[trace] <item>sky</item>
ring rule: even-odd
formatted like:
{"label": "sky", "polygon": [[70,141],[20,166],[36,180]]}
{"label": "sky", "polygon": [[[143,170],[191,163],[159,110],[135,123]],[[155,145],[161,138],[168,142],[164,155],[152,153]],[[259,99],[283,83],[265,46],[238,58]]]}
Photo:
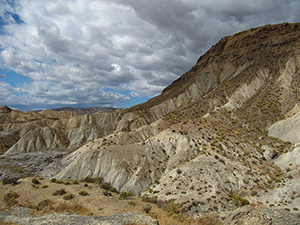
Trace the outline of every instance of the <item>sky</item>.
{"label": "sky", "polygon": [[95,107],[110,107],[127,108],[160,94],[162,90],[187,71],[196,63],[197,59],[223,37],[254,27],[270,24],[289,22],[300,22],[300,0],[161,0],[53,0],[49,1],[33,0],[0,0],[0,105],[7,105],[12,108],[23,110],[50,109],[67,106],[76,108]]}

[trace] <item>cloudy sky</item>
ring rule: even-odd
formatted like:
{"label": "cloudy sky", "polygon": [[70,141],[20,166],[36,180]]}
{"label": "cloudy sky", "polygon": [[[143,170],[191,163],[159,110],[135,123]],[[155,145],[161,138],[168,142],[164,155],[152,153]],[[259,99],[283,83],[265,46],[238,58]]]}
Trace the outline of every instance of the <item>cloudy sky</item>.
{"label": "cloudy sky", "polygon": [[33,0],[0,0],[0,104],[23,110],[54,108],[66,106],[79,107],[96,107],[109,106],[126,108],[138,103],[143,102],[158,94],[173,81],[192,67],[200,56],[223,37],[253,27],[269,24],[288,22],[300,22],[300,0],[156,0],[53,0],[49,1]]}

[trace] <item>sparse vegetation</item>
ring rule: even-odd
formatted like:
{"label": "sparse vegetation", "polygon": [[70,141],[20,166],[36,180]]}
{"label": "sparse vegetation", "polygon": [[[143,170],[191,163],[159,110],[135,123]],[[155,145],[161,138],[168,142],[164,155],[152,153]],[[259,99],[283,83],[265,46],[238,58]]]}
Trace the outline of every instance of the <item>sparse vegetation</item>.
{"label": "sparse vegetation", "polygon": [[61,180],[56,180],[55,183],[59,184],[63,184],[64,182]]}
{"label": "sparse vegetation", "polygon": [[243,198],[240,196],[232,194],[228,194],[229,196],[230,197],[234,199],[239,202],[240,205],[243,206],[250,204],[248,200]]}
{"label": "sparse vegetation", "polygon": [[151,197],[147,195],[143,195],[142,197],[142,201],[144,202],[153,203],[153,204],[157,203],[157,197]]}
{"label": "sparse vegetation", "polygon": [[76,196],[73,194],[68,194],[64,196],[63,195],[63,200],[70,200],[74,198]]}
{"label": "sparse vegetation", "polygon": [[38,211],[46,210],[44,209],[53,204],[53,201],[49,200],[50,199],[45,199],[38,203],[39,204],[32,207],[32,208]]}
{"label": "sparse vegetation", "polygon": [[24,173],[23,168],[22,166],[12,166],[8,167],[8,168],[10,172],[19,174]]}
{"label": "sparse vegetation", "polygon": [[134,206],[137,204],[135,201],[128,201],[128,204]]}
{"label": "sparse vegetation", "polygon": [[6,205],[6,206],[10,207],[19,203],[18,202],[16,199],[21,196],[17,193],[13,191],[10,191],[4,195],[3,200]]}
{"label": "sparse vegetation", "polygon": [[251,196],[256,196],[257,195],[257,191],[252,191],[251,194]]}
{"label": "sparse vegetation", "polygon": [[18,179],[20,178],[14,177],[5,177],[2,179],[2,183],[3,185],[10,184],[17,185],[18,183]]}
{"label": "sparse vegetation", "polygon": [[105,182],[100,185],[101,188],[106,190],[109,191],[116,193],[120,193],[115,189],[117,188],[112,187],[111,184]]}
{"label": "sparse vegetation", "polygon": [[174,214],[178,214],[179,213],[179,209],[178,205],[175,204],[174,201],[175,200],[171,200],[165,203],[161,206],[162,209],[170,213],[170,215]]}
{"label": "sparse vegetation", "polygon": [[88,210],[86,210],[88,209],[80,204],[69,204],[61,203],[53,210],[56,212],[72,212],[82,214],[86,214]]}
{"label": "sparse vegetation", "polygon": [[151,205],[147,205],[143,207],[143,211],[148,214],[148,212],[149,214],[152,208],[152,206]]}
{"label": "sparse vegetation", "polygon": [[103,193],[104,196],[109,196],[107,197],[112,196],[111,192],[110,192],[106,190],[104,190]]}
{"label": "sparse vegetation", "polygon": [[134,196],[134,192],[132,191],[128,191],[130,192],[120,192],[119,195],[119,199],[123,200],[121,199],[127,199],[133,196]]}
{"label": "sparse vegetation", "polygon": [[67,193],[65,189],[60,189],[54,192],[53,193],[52,195],[54,196],[59,195],[63,195]]}
{"label": "sparse vegetation", "polygon": [[79,192],[79,195],[84,196],[89,196],[90,195],[87,191],[83,190]]}
{"label": "sparse vegetation", "polygon": [[82,178],[81,182],[91,183],[95,183],[100,184],[104,183],[104,179],[100,177],[90,178],[92,177],[87,177],[83,179]]}
{"label": "sparse vegetation", "polygon": [[34,178],[30,181],[34,184],[37,185],[42,184],[35,178]]}

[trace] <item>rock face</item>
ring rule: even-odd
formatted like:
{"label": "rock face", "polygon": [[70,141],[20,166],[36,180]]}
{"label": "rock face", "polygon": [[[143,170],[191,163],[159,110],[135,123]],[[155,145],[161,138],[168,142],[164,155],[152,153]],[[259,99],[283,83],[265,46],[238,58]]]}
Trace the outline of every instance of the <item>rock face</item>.
{"label": "rock face", "polygon": [[[289,141],[294,144],[300,142],[300,131],[299,133],[300,127],[300,105],[296,104],[294,108],[287,114],[285,119],[277,122],[278,123],[273,124],[269,129],[269,135],[279,138],[286,141]],[[300,94],[300,89],[299,92]]]}
{"label": "rock face", "polygon": [[290,213],[285,210],[284,211],[276,209],[259,209],[261,210],[254,209],[250,207],[243,207],[227,215],[225,222],[224,220],[224,225],[237,224],[250,225],[255,224],[259,225],[266,224],[282,225],[281,224],[291,225],[295,225],[299,224],[299,220],[300,221],[298,216],[292,213]]}
{"label": "rock face", "polygon": [[[286,200],[290,204],[286,208],[296,211],[300,206],[299,198],[300,194],[297,184],[299,180],[300,160],[290,160],[295,157],[299,157],[298,150],[299,134],[298,113],[300,78],[299,74],[300,64],[300,24],[280,24],[266,26],[248,30],[223,39],[197,60],[197,64],[188,72],[175,81],[158,96],[144,103],[128,109],[120,109],[113,112],[90,114],[79,116],[69,113],[59,116],[53,111],[22,113],[13,111],[1,115],[3,138],[11,137],[11,146],[4,155],[48,149],[76,150],[66,156],[61,162],[65,168],[56,175],[57,178],[80,179],[87,177],[102,177],[120,191],[132,191],[147,194],[163,200],[175,199],[179,203],[183,204],[183,211],[202,213],[235,208],[247,203],[262,204],[266,207],[273,205],[279,208],[283,208],[282,199],[273,199],[265,194],[273,194],[288,183],[291,188],[285,190],[281,189],[279,194],[290,193],[293,198]],[[262,203],[256,196],[262,196]]]}

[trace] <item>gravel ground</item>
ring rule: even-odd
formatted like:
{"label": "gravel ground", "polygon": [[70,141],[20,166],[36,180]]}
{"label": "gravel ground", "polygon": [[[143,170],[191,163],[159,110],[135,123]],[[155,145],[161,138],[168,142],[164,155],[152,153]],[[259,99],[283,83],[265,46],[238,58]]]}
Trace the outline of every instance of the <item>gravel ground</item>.
{"label": "gravel ground", "polygon": [[40,216],[34,216],[29,213],[30,209],[25,208],[21,207],[16,207],[7,212],[0,213],[0,221],[7,222],[11,222],[24,225],[45,225],[43,224],[60,225],[62,224],[67,225],[82,225],[86,224],[93,225],[122,225],[127,222],[127,223],[131,222],[132,223],[152,225],[158,225],[158,222],[150,217],[145,215],[133,212],[128,212],[117,214],[110,216],[97,217],[89,216],[83,216],[78,214],[70,213],[57,213]]}

